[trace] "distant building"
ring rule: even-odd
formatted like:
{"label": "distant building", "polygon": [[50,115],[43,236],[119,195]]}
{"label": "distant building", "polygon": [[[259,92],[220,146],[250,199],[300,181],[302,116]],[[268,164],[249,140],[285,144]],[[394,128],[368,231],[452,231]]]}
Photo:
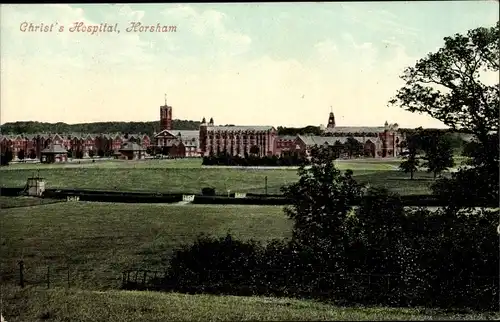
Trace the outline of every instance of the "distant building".
{"label": "distant building", "polygon": [[295,148],[296,140],[297,136],[283,136],[281,135],[276,137],[275,144],[275,149],[274,154],[277,155],[282,155],[283,153],[293,151]]}
{"label": "distant building", "polygon": [[143,159],[145,156],[145,151],[144,147],[134,142],[125,142],[121,148],[120,147],[119,151],[123,156],[124,159],[130,160],[134,160]]}
{"label": "distant building", "polygon": [[154,145],[167,155],[178,158],[189,157],[200,157],[201,153],[199,141],[199,131],[172,130],[168,130],[164,129],[159,133],[154,135]]}
{"label": "distant building", "polygon": [[277,132],[273,126],[215,126],[212,117],[208,124],[202,121],[199,132],[200,145],[201,155],[206,156],[223,152],[233,156],[237,155],[242,156],[251,154],[260,156],[275,155],[275,143]]}
{"label": "distant building", "polygon": [[60,144],[49,144],[51,145],[41,151],[41,162],[44,163],[64,162],[67,161],[67,150],[63,148]]}

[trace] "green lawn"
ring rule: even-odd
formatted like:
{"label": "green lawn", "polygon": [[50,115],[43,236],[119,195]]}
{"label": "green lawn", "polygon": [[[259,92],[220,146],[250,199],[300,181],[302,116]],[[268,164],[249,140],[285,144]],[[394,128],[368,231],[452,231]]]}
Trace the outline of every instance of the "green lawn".
{"label": "green lawn", "polygon": [[166,262],[174,249],[184,244],[191,244],[200,233],[222,236],[229,231],[238,238],[264,241],[275,238],[283,238],[290,235],[292,223],[284,215],[281,207],[264,206],[225,206],[97,203],[77,202],[64,202],[54,204],[32,207],[0,209],[0,216],[2,223],[0,227],[1,276],[5,282],[14,283],[18,280],[18,260],[25,261],[25,277],[29,284],[46,284],[47,266],[51,266],[51,285],[67,285],[68,266],[70,271],[70,284],[81,288],[100,289],[120,287],[122,270],[137,268],[157,270],[164,270]]}
{"label": "green lawn", "polygon": [[[6,187],[21,187],[25,185],[26,179],[34,174],[38,174],[46,179],[47,188],[82,188],[89,189],[122,190],[199,193],[203,187],[213,187],[220,193],[224,193],[228,190],[235,192],[242,192],[265,193],[265,177],[268,181],[268,193],[280,193],[280,186],[297,181],[297,170],[293,168],[267,169],[250,169],[219,167],[202,168],[200,159],[185,160],[112,161],[89,162],[78,164],[16,164],[0,169],[1,184]],[[400,160],[394,159],[381,160],[367,159],[358,160],[344,160],[336,162],[338,168],[342,170],[351,169],[360,181],[375,186],[385,187],[395,192],[403,194],[422,194],[429,193],[429,185],[432,181],[432,175],[422,171],[416,174],[416,180],[409,180],[409,175],[396,170]]]}
{"label": "green lawn", "polygon": [[70,321],[74,322],[99,321],[113,322],[124,321],[287,321],[320,321],[349,320],[353,321],[370,320],[469,320],[498,319],[499,314],[446,314],[437,310],[380,308],[342,308],[311,301],[281,298],[221,296],[207,295],[190,295],[174,293],[141,292],[133,291],[111,291],[103,292],[63,288],[47,290],[40,288],[8,288],[3,290],[3,316],[9,322],[46,320],[47,321]]}
{"label": "green lawn", "polygon": [[12,208],[23,207],[29,207],[34,206],[54,203],[62,201],[60,200],[49,199],[29,197],[25,196],[13,197],[0,196],[0,209]]}

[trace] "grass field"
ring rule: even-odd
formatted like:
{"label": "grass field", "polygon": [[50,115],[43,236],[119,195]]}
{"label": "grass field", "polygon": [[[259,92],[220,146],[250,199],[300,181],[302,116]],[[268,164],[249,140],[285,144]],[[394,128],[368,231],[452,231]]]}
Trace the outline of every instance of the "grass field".
{"label": "grass field", "polygon": [[215,296],[209,295],[189,295],[173,293],[118,291],[101,292],[75,289],[55,289],[47,290],[39,288],[9,288],[3,290],[3,314],[8,322],[33,321],[43,320],[48,321],[70,321],[74,322],[101,321],[111,322],[126,321],[255,321],[320,321],[349,320],[353,321],[368,320],[466,320],[499,319],[499,314],[449,314],[433,310],[377,308],[341,308],[312,301],[258,297]]}
{"label": "grass field", "polygon": [[18,278],[18,261],[23,260],[25,264],[25,278],[28,284],[46,284],[47,266],[51,266],[51,285],[67,285],[68,266],[70,273],[70,284],[81,288],[104,289],[120,286],[121,272],[126,269],[140,268],[144,269],[163,270],[168,259],[174,249],[184,244],[191,243],[201,233],[222,236],[229,232],[239,238],[265,241],[274,238],[283,238],[290,235],[292,223],[285,217],[281,207],[253,206],[222,206],[142,204],[78,203],[65,202],[33,207],[1,209],[0,213],[2,224],[0,228],[1,244],[1,276],[5,282],[16,282]]}
{"label": "grass field", "polygon": [[[250,320],[392,320],[467,319],[499,319],[499,315],[484,314],[458,315],[429,310],[377,308],[341,308],[315,302],[275,298],[193,295],[171,293],[133,292],[112,290],[120,286],[122,270],[135,268],[157,270],[163,270],[173,250],[184,244],[189,244],[201,233],[223,237],[228,231],[239,239],[253,239],[264,242],[274,238],[286,238],[290,236],[292,224],[284,215],[281,207],[263,206],[215,206],[193,205],[127,204],[73,202],[63,202],[29,207],[0,209],[0,267],[2,303],[2,313],[7,321],[161,321],[178,320],[193,321]],[[27,287],[23,289],[18,288],[18,260],[23,260],[25,266],[24,275]],[[12,198],[11,205],[26,206],[28,198]],[[47,269],[50,265],[50,289],[47,289]]]}
{"label": "grass field", "polygon": [[[16,164],[0,169],[0,176],[4,187],[21,187],[25,185],[26,179],[34,174],[38,174],[46,179],[47,188],[71,188],[115,190],[200,193],[202,187],[214,187],[218,193],[226,193],[228,189],[234,192],[242,192],[265,193],[265,178],[267,177],[268,193],[280,193],[280,186],[297,181],[297,170],[293,168],[271,169],[249,169],[216,167],[202,168],[200,159],[180,160],[116,161],[110,161],[58,164]],[[396,159],[377,160],[373,159],[336,161],[337,167],[342,170],[351,169],[358,181],[380,187],[384,187],[401,194],[424,194],[429,193],[429,186],[432,181],[432,175],[423,171],[416,173],[415,180],[409,180],[409,175],[396,170],[401,161]]]}

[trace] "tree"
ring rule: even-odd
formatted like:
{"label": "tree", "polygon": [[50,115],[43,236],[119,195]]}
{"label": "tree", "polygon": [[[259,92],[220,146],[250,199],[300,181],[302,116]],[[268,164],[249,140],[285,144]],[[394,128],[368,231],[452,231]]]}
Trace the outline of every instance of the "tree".
{"label": "tree", "polygon": [[405,144],[409,152],[403,157],[403,160],[399,167],[400,170],[406,173],[410,173],[410,178],[412,181],[414,177],[414,173],[418,170],[418,166],[420,165],[420,161],[417,155],[418,139],[417,134],[415,134],[409,137],[408,137]]}
{"label": "tree", "polygon": [[0,156],[0,164],[1,166],[5,166],[9,165],[9,164],[12,160],[13,159],[13,155],[12,150],[8,149],[7,150],[3,152]]}
{"label": "tree", "polygon": [[25,152],[24,149],[20,149],[18,152],[17,156],[19,160],[24,160],[25,156]]}
{"label": "tree", "polygon": [[[472,169],[463,168],[453,174],[451,180],[434,185],[433,192],[454,201],[458,196],[475,195],[471,190],[484,192],[484,186],[492,187],[492,193],[487,195],[498,201],[499,161],[498,136],[499,132],[499,94],[498,77],[500,52],[499,48],[500,22],[493,27],[472,29],[465,35],[458,34],[444,39],[444,46],[436,52],[418,61],[415,66],[406,69],[402,78],[406,83],[389,102],[412,112],[425,113],[456,130],[474,135],[478,145],[471,162]],[[495,82],[487,85],[486,80],[490,73]],[[475,177],[484,179],[487,181],[468,180]]]}
{"label": "tree", "polygon": [[92,158],[95,156],[95,151],[92,149],[91,148],[88,152],[89,157]]}
{"label": "tree", "polygon": [[311,250],[321,259],[334,265],[331,269],[338,272],[342,270],[342,262],[345,257],[345,252],[348,242],[344,233],[346,219],[352,209],[352,205],[358,201],[362,194],[361,186],[352,178],[352,171],[348,170],[344,174],[335,167],[330,149],[322,146],[313,148],[311,152],[311,167],[306,169],[303,164],[298,171],[299,179],[296,183],[280,188],[285,197],[292,201],[292,205],[285,209],[285,213],[294,221],[293,234],[294,243],[305,249]]}
{"label": "tree", "polygon": [[434,179],[436,179],[437,175],[449,168],[454,166],[453,149],[450,141],[447,137],[438,134],[434,134],[434,135],[421,138],[422,144],[422,148],[425,153],[423,157],[424,162],[422,166],[426,167],[428,172],[432,172],[434,176]]}
{"label": "tree", "polygon": [[345,144],[345,147],[347,151],[350,158],[351,158],[355,155],[359,155],[362,154],[363,149],[363,145],[358,141],[352,137],[348,137]]}
{"label": "tree", "polygon": [[413,112],[425,113],[441,121],[455,130],[459,130],[476,135],[481,143],[486,142],[489,132],[498,132],[499,92],[499,85],[487,85],[483,83],[483,71],[498,74],[499,68],[499,22],[495,27],[474,29],[469,31],[467,35],[456,34],[455,36],[444,38],[445,45],[435,53],[431,53],[425,58],[418,61],[415,66],[406,69],[402,78],[406,84],[390,102]]}
{"label": "tree", "polygon": [[250,154],[257,155],[259,154],[259,147],[255,145],[251,146],[250,150]]}

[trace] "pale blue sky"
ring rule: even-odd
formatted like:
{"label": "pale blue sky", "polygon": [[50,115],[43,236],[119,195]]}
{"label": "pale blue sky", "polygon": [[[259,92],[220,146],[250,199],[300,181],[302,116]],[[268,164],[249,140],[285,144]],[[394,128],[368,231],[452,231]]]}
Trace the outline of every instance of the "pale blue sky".
{"label": "pale blue sky", "polygon": [[[398,77],[403,69],[441,46],[445,37],[481,26],[492,27],[499,19],[498,1],[445,1],[441,2],[367,2],[248,4],[42,5],[1,5],[1,123],[22,120],[75,123],[98,121],[146,121],[158,119],[164,93],[168,93],[168,103],[174,107],[174,118],[199,120],[203,117],[213,117],[216,123],[251,124],[300,126],[325,124],[332,105],[339,125],[381,125],[387,120],[405,127],[441,126],[440,122],[393,107],[387,107],[387,102],[402,84]],[[78,20],[87,24],[118,23],[121,32],[95,35],[57,32],[56,27],[63,25],[67,28]],[[147,24],[177,25],[176,33],[129,33],[125,31],[131,21],[138,21]],[[23,33],[18,29],[23,21],[48,24],[58,23],[52,33]]]}

